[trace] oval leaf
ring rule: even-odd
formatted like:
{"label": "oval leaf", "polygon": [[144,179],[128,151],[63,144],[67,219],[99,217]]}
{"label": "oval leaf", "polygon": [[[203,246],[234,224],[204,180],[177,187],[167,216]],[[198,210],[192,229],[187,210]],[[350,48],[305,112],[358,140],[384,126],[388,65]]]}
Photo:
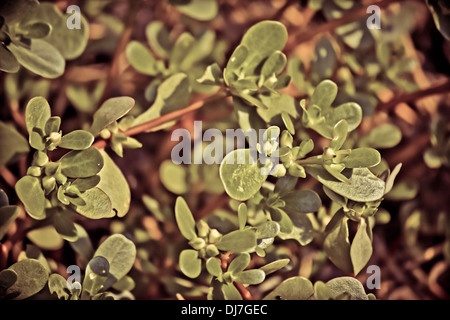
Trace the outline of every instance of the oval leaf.
{"label": "oval leaf", "polygon": [[198,256],[198,251],[190,249],[186,249],[181,252],[179,258],[179,264],[180,268],[183,273],[184,274],[190,278],[196,278],[200,275],[201,271],[201,261]]}
{"label": "oval leaf", "polygon": [[38,220],[42,220],[46,217],[45,210],[45,194],[43,190],[39,179],[35,177],[29,176],[22,177],[16,184],[15,189],[17,194],[19,198],[24,205],[27,212],[31,217]]}
{"label": "oval leaf", "polygon": [[7,295],[11,294],[15,296],[14,299],[19,300],[25,299],[32,296],[37,293],[42,289],[43,289],[49,277],[47,270],[41,263],[34,259],[24,259],[12,265],[9,269],[14,271],[17,275],[17,280],[12,286],[7,289],[6,293]]}
{"label": "oval leaf", "polygon": [[80,151],[71,151],[62,157],[60,161],[61,163],[61,172],[68,177],[73,178],[85,178],[93,176],[100,172],[103,167],[104,163],[103,157],[99,150],[95,147],[91,147],[87,149]]}
{"label": "oval leaf", "polygon": [[67,149],[78,150],[83,150],[89,148],[92,144],[94,140],[94,136],[90,132],[83,130],[75,130],[63,136],[59,142],[58,147]]}
{"label": "oval leaf", "polygon": [[219,238],[216,245],[219,250],[226,251],[230,251],[233,253],[238,253],[249,252],[254,250],[256,246],[256,235],[254,231],[250,230],[237,230],[229,233]]}
{"label": "oval leaf", "polygon": [[250,199],[255,193],[259,191],[262,185],[267,178],[267,175],[262,174],[261,169],[258,165],[256,158],[252,156],[249,149],[239,149],[231,152],[225,156],[220,166],[220,177],[224,185],[225,190],[229,196],[237,200],[244,201]]}
{"label": "oval leaf", "polygon": [[176,201],[175,208],[175,216],[178,227],[182,235],[188,240],[194,239],[197,235],[195,231],[195,221],[191,212],[186,202],[182,197],[178,197]]}

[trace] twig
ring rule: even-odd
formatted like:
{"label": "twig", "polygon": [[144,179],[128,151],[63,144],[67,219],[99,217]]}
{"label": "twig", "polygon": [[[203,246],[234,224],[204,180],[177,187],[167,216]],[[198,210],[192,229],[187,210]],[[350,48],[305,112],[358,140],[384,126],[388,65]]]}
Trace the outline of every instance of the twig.
{"label": "twig", "polygon": [[[200,109],[209,103],[227,96],[226,94],[221,94],[218,92],[205,98],[192,103],[188,107],[171,112],[155,119],[151,120],[130,128],[123,133],[127,136],[133,136],[150,130],[161,125],[185,115],[191,113]],[[100,149],[105,148],[107,144],[105,140],[98,140],[93,146]]]}
{"label": "twig", "polygon": [[432,95],[438,94],[442,94],[450,92],[450,78],[447,81],[439,85],[434,86],[421,90],[409,93],[404,94],[394,98],[388,102],[384,103],[378,105],[377,110],[384,111],[389,110],[394,107],[398,104],[404,102],[411,102]]}
{"label": "twig", "polygon": [[250,292],[243,284],[238,282],[234,282],[234,284],[237,289],[240,293],[241,295],[244,300],[254,300],[254,298]]}

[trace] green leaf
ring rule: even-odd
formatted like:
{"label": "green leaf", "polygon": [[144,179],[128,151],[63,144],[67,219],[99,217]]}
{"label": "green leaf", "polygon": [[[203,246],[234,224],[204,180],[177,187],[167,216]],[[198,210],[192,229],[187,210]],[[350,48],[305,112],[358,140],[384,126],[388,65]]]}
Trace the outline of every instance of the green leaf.
{"label": "green leaf", "polygon": [[50,44],[56,48],[65,59],[72,60],[80,56],[84,51],[87,45],[89,38],[89,22],[80,14],[80,29],[69,29],[67,26],[71,19],[72,14],[62,13],[54,3],[42,2],[36,9],[32,11],[31,15],[26,17],[31,21],[32,20],[44,21],[52,26],[52,32],[46,37],[42,39],[45,43]]}
{"label": "green leaf", "polygon": [[165,59],[169,57],[169,53],[171,52],[173,47],[173,43],[171,40],[169,31],[166,28],[163,22],[159,21],[153,21],[148,24],[145,30],[146,37],[148,42],[150,46],[155,52],[158,56]]}
{"label": "green leaf", "polygon": [[331,290],[326,284],[321,281],[317,281],[314,285],[314,296],[315,300],[329,300],[333,298],[333,294]]}
{"label": "green leaf", "polygon": [[256,246],[256,235],[254,231],[250,230],[236,230],[224,235],[217,241],[216,245],[219,250],[226,251],[230,251],[233,253],[239,253],[250,252],[254,250]]}
{"label": "green leaf", "polygon": [[217,63],[215,63],[206,67],[206,69],[202,76],[198,79],[197,80],[198,83],[206,85],[212,85],[219,86],[221,85],[223,80],[222,75],[222,71]]}
{"label": "green leaf", "polygon": [[64,72],[65,66],[65,62],[64,58],[58,50],[51,44],[41,39],[33,39],[29,48],[24,47],[19,44],[17,45],[13,42],[9,45],[9,49],[14,55],[20,64],[27,69],[45,78],[54,79],[60,77]]}
{"label": "green leaf", "polygon": [[243,271],[249,264],[251,260],[250,254],[246,253],[244,253],[237,255],[230,263],[227,270],[227,271],[234,275],[235,275]]}
{"label": "green leaf", "polygon": [[178,227],[182,235],[188,240],[194,239],[197,235],[195,231],[195,221],[193,216],[186,202],[182,197],[178,197],[176,201],[175,208],[175,216]]}
{"label": "green leaf", "polygon": [[281,196],[283,196],[287,194],[294,189],[298,181],[298,179],[299,178],[287,175],[277,179],[275,186],[274,192],[280,195]]}
{"label": "green leaf", "polygon": [[202,21],[208,21],[213,19],[217,16],[219,8],[216,0],[191,0],[185,1],[181,4],[179,4],[175,1],[171,1],[175,5],[179,11],[188,16],[194,19]]}
{"label": "green leaf", "polygon": [[72,182],[74,183],[70,184],[75,187],[81,192],[88,190],[97,186],[100,181],[100,176],[98,175],[94,175],[94,176],[87,178],[79,178]]}
{"label": "green leaf", "polygon": [[402,138],[402,132],[397,126],[393,124],[386,123],[377,127],[372,130],[366,135],[360,138],[358,145],[362,147],[369,147],[377,149],[392,148],[399,144]]}
{"label": "green leaf", "polygon": [[229,84],[237,80],[239,73],[239,69],[247,58],[249,53],[249,49],[245,45],[241,44],[236,47],[227,63],[226,67],[224,70],[224,78],[228,86]]}
{"label": "green leaf", "polygon": [[0,121],[0,167],[4,166],[10,163],[17,161],[20,156],[29,152],[28,141],[12,126]]}
{"label": "green leaf", "polygon": [[352,273],[353,271],[352,263],[350,255],[350,244],[348,239],[349,235],[348,224],[348,219],[345,215],[341,208],[339,211],[337,211],[331,220],[328,224],[325,231],[326,233],[323,244],[323,248],[329,259],[338,267],[345,272]]}
{"label": "green leaf", "polygon": [[77,224],[75,224],[76,232],[78,237],[76,241],[70,242],[69,243],[73,250],[82,257],[85,266],[94,254],[94,249],[91,241],[87,232],[81,225]]}
{"label": "green leaf", "polygon": [[345,141],[347,137],[348,129],[348,125],[346,121],[347,120],[341,120],[334,126],[333,131],[333,138],[330,143],[329,147],[335,150],[339,150],[345,142]]}
{"label": "green leaf", "polygon": [[245,203],[241,203],[238,208],[238,215],[239,229],[242,230],[245,228],[247,221],[248,214],[247,207]]}
{"label": "green leaf", "polygon": [[358,148],[356,149],[352,149],[349,155],[340,162],[346,166],[344,167],[348,168],[373,167],[380,163],[381,159],[381,155],[376,149],[370,148]]}
{"label": "green leaf", "polygon": [[343,104],[342,104],[335,108],[331,109],[329,113],[325,115],[326,120],[332,128],[341,120],[346,120],[348,125],[348,133],[354,130],[358,127],[362,120],[362,110],[360,106],[356,103],[352,102],[348,102]]}
{"label": "green leaf", "polygon": [[59,300],[69,300],[70,296],[71,295],[67,292],[68,290],[67,280],[63,277],[56,273],[52,273],[54,274],[51,274],[48,280],[48,284],[49,290],[51,294],[56,294]]}
{"label": "green leaf", "polygon": [[9,227],[14,220],[18,217],[19,213],[19,207],[17,206],[7,206],[9,205],[0,207],[0,240],[2,239],[7,232]]}
{"label": "green leaf", "polygon": [[71,242],[78,240],[78,237],[77,230],[74,223],[71,221],[70,216],[69,216],[63,212],[57,212],[53,217],[53,223],[56,230],[61,236],[64,239]]}
{"label": "green leaf", "polygon": [[125,52],[126,56],[132,67],[140,73],[147,75],[153,76],[158,75],[159,71],[156,64],[156,60],[148,49],[144,45],[137,41],[131,41],[127,46]]}
{"label": "green leaf", "polygon": [[282,232],[288,234],[292,232],[293,228],[293,224],[291,219],[287,213],[283,210],[279,208],[272,207],[269,209],[272,220],[277,222],[280,226],[280,237]]}
{"label": "green leaf", "polygon": [[179,258],[179,265],[181,270],[187,277],[192,278],[196,278],[200,275],[201,271],[201,261],[198,256],[198,251],[190,249],[186,249],[181,252]]}
{"label": "green leaf", "polygon": [[225,299],[228,300],[241,300],[243,299],[241,295],[233,283],[227,283],[223,285],[222,286],[222,291]]}
{"label": "green leaf", "polygon": [[263,282],[265,278],[265,274],[264,271],[258,269],[255,269],[251,270],[246,270],[239,273],[235,275],[235,279],[236,281],[244,284],[255,285],[259,284]]}
{"label": "green leaf", "polygon": [[87,148],[88,149],[80,151],[71,151],[64,155],[60,160],[61,164],[61,172],[66,176],[72,178],[85,178],[93,176],[100,172],[104,165],[104,161],[102,155],[98,149],[94,147]]}
{"label": "green leaf", "polygon": [[114,97],[116,98],[111,98],[105,101],[98,110],[94,113],[93,118],[93,122],[91,127],[89,131],[95,136],[99,134],[102,130],[124,116],[132,109],[135,104],[134,98],[128,97]]}
{"label": "green leaf", "polygon": [[287,58],[286,57],[282,52],[277,50],[272,53],[267,59],[264,63],[261,70],[261,75],[265,80],[273,75],[278,75],[284,68],[287,62]]}
{"label": "green leaf", "polygon": [[309,244],[313,239],[313,227],[311,221],[307,215],[301,213],[295,212],[297,213],[290,213],[289,217],[292,224],[292,229],[290,233],[282,233],[278,236],[284,240],[289,239],[293,239],[299,242],[303,246]]}
{"label": "green leaf", "polygon": [[290,263],[290,259],[285,258],[287,259],[280,259],[267,264],[259,268],[260,270],[264,271],[264,272],[266,276],[279,270],[280,270]]}
{"label": "green leaf", "polygon": [[274,52],[278,50],[281,51],[285,46],[287,39],[287,31],[284,25],[276,21],[262,21],[252,26],[245,34],[242,39],[241,44],[245,45],[248,49],[248,55],[246,59],[245,74],[254,74],[256,69],[265,58],[269,57]]}
{"label": "green leaf", "polygon": [[58,147],[67,149],[78,150],[83,150],[89,148],[92,144],[94,140],[94,136],[90,132],[83,130],[75,130],[63,136],[58,144]]}
{"label": "green leaf", "polygon": [[398,163],[389,175],[387,179],[386,180],[385,189],[385,193],[389,193],[392,189],[393,188],[395,179],[398,174],[399,173],[402,166],[402,163]]}
{"label": "green leaf", "polygon": [[30,176],[23,177],[16,183],[15,188],[17,194],[20,200],[24,204],[26,212],[34,219],[41,220],[46,217],[45,210],[45,196],[44,191],[42,188],[40,180],[38,178]]}
{"label": "green leaf", "polygon": [[96,219],[109,218],[113,217],[117,214],[113,209],[112,205],[111,200],[105,192],[97,187],[85,191],[80,198],[86,203],[83,205],[78,205],[75,207],[75,211],[86,217],[92,219]]}
{"label": "green leaf", "polygon": [[0,44],[0,71],[2,71],[10,73],[15,73],[19,71],[20,67],[20,65],[13,53],[9,50],[2,44]]}
{"label": "green leaf", "polygon": [[216,277],[220,277],[222,275],[222,271],[221,266],[219,260],[215,257],[210,257],[206,262],[206,268],[208,272],[212,275]]}
{"label": "green leaf", "polygon": [[414,180],[408,180],[405,180],[398,183],[390,190],[388,194],[386,194],[385,199],[398,201],[402,201],[414,199],[417,195],[419,191],[420,185],[418,181]]}
{"label": "green leaf", "polygon": [[[115,234],[110,236],[103,242],[99,246],[94,255],[94,257],[104,257],[109,263],[110,268],[109,269],[108,277],[104,284],[104,289],[106,290],[116,282],[124,277],[131,269],[135,261],[136,255],[136,248],[134,243],[121,234]],[[86,271],[86,275],[90,274],[88,273],[89,266]]]}
{"label": "green leaf", "polygon": [[312,283],[307,279],[303,277],[297,276],[285,280],[279,285],[270,293],[264,297],[264,300],[308,300],[314,293],[314,289]]}
{"label": "green leaf", "polygon": [[373,250],[372,247],[372,241],[370,235],[371,231],[367,229],[371,227],[369,225],[365,219],[361,219],[355,236],[352,242],[350,249],[350,254],[353,266],[354,273],[355,277],[365,266],[369,260],[372,255]]}
{"label": "green leaf", "polygon": [[62,248],[64,244],[64,240],[63,239],[56,230],[53,225],[49,225],[44,227],[37,229],[32,230],[27,233],[27,238],[34,244],[38,247],[44,250],[57,250]]}
{"label": "green leaf", "polygon": [[30,100],[26,106],[25,115],[26,126],[30,136],[34,128],[39,128],[44,132],[47,122],[51,116],[51,112],[50,107],[47,101],[44,97],[35,97]]}
{"label": "green leaf", "polygon": [[225,190],[229,196],[237,200],[244,201],[250,199],[255,193],[259,191],[262,185],[267,178],[267,175],[262,174],[260,166],[258,164],[258,160],[251,153],[249,149],[237,149],[227,154],[220,165],[220,177],[224,186]]}
{"label": "green leaf", "polygon": [[154,102],[150,108],[138,116],[133,123],[133,126],[135,126],[154,119],[163,115],[184,107],[188,104],[190,97],[190,91],[189,80],[186,74],[182,73],[176,73],[168,78],[159,85],[156,98]]}
{"label": "green leaf", "polygon": [[9,295],[9,294],[13,295],[15,300],[21,300],[25,299],[34,295],[43,289],[49,277],[47,270],[43,265],[36,260],[32,259],[24,259],[14,264],[7,269],[14,271],[17,275],[17,280],[12,286],[7,289],[6,294]]}
{"label": "green leaf", "polygon": [[172,160],[166,160],[161,163],[159,170],[159,174],[161,181],[165,188],[174,193],[180,195],[184,194],[190,190],[190,186],[187,182],[188,174],[187,170],[182,165],[178,165],[172,162]]}
{"label": "green leaf", "polygon": [[42,22],[34,22],[24,25],[19,25],[17,32],[18,33],[26,37],[27,38],[33,39],[38,38],[43,38],[50,34],[51,30],[52,32],[52,27],[48,23]]}
{"label": "green leaf", "polygon": [[103,167],[98,174],[100,177],[100,181],[96,186],[110,198],[112,206],[112,210],[116,213],[119,218],[124,217],[128,213],[131,200],[131,192],[128,183],[121,170],[104,150],[100,150],[100,153],[103,158]]}
{"label": "green leaf", "polygon": [[263,239],[272,238],[276,237],[279,234],[280,230],[280,224],[274,221],[267,221],[261,225],[257,227],[256,231],[256,235],[257,239]]}
{"label": "green leaf", "polygon": [[55,132],[59,132],[60,131],[61,119],[60,117],[54,116],[55,117],[50,117],[46,123],[44,132],[48,137],[51,133]]}
{"label": "green leaf", "polygon": [[289,193],[281,198],[286,202],[285,210],[290,211],[302,213],[317,212],[322,205],[321,200],[317,193],[311,190],[296,190]]}
{"label": "green leaf", "polygon": [[334,299],[343,293],[347,293],[351,296],[350,300],[368,300],[368,297],[364,290],[363,284],[356,279],[352,277],[340,277],[329,280],[326,284],[331,291]]}
{"label": "green leaf", "polygon": [[340,181],[335,178],[322,167],[317,165],[306,165],[306,171],[324,185],[340,195],[352,200],[359,202],[366,202],[375,201],[380,199],[384,196],[385,182],[374,175],[366,168],[344,169],[341,173],[349,180],[348,184]]}

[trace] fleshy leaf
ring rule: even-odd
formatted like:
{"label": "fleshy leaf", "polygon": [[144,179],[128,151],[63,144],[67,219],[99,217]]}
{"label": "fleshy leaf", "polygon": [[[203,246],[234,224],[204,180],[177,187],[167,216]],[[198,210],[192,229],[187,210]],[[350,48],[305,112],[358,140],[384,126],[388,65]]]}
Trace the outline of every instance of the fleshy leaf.
{"label": "fleshy leaf", "polygon": [[[121,234],[115,234],[110,236],[103,242],[100,244],[93,257],[104,257],[109,263],[110,268],[109,269],[108,277],[104,284],[104,289],[107,289],[117,281],[125,276],[131,269],[135,261],[136,255],[136,248],[134,243]],[[85,274],[89,274],[87,270]]]}
{"label": "fleshy leaf", "polygon": [[126,52],[126,56],[132,67],[142,74],[153,76],[157,75],[160,72],[157,68],[155,59],[151,53],[144,45],[137,41],[132,41],[127,45]]}
{"label": "fleshy leaf", "polygon": [[250,230],[236,230],[224,235],[217,241],[216,245],[219,250],[226,251],[230,251],[234,253],[239,253],[250,252],[254,250],[256,246],[256,235],[254,231]]}
{"label": "fleshy leaf", "polygon": [[312,283],[307,279],[303,277],[297,276],[285,280],[266,296],[265,295],[264,300],[308,300],[314,293],[314,289]]}
{"label": "fleshy leaf", "polygon": [[89,148],[92,144],[94,140],[94,136],[90,132],[83,130],[76,130],[62,136],[61,140],[58,144],[58,147],[67,149],[76,150],[83,150]]}
{"label": "fleshy leaf", "polygon": [[249,265],[251,258],[249,254],[247,253],[243,253],[238,255],[230,262],[227,271],[232,273],[233,274],[237,274],[243,271]]}
{"label": "fleshy leaf", "polygon": [[93,118],[93,122],[91,127],[89,131],[95,136],[99,134],[102,130],[119,119],[126,115],[133,107],[135,103],[134,99],[130,97],[114,97],[116,98],[111,98],[105,101],[98,110],[94,113]]}
{"label": "fleshy leaf", "polygon": [[29,152],[28,141],[11,125],[6,124],[0,121],[0,167],[4,166],[17,160],[21,156]]}
{"label": "fleshy leaf", "polygon": [[98,174],[100,177],[100,181],[96,186],[107,195],[111,199],[112,208],[117,214],[119,218],[125,216],[128,212],[131,200],[131,192],[128,183],[121,170],[104,150],[100,150],[100,154],[102,155],[104,164],[101,170]]}
{"label": "fleshy leaf", "polygon": [[32,296],[37,293],[42,289],[43,289],[49,277],[48,271],[41,263],[34,259],[24,259],[12,265],[9,269],[14,271],[17,275],[17,280],[12,286],[7,289],[6,293],[7,295],[12,294],[15,300],[22,300]]}
{"label": "fleshy leaf", "polygon": [[369,260],[372,255],[372,243],[370,235],[368,232],[370,232],[366,229],[371,227],[367,224],[365,219],[361,219],[359,226],[350,248],[350,254],[352,262],[355,276],[365,267],[365,266]]}
{"label": "fleshy leaf", "polygon": [[292,211],[302,213],[317,212],[322,205],[321,200],[317,193],[311,190],[296,190],[291,192],[281,198],[286,202],[285,210]]}
{"label": "fleshy leaf", "polygon": [[85,204],[76,206],[75,210],[82,215],[91,219],[111,218],[115,216],[116,212],[113,210],[111,200],[106,193],[97,187],[85,191],[81,197]]}
{"label": "fleshy leaf", "polygon": [[251,270],[246,270],[241,272],[236,275],[236,281],[245,284],[255,285],[259,284],[264,281],[265,277],[265,275],[264,271],[257,269],[253,269]]}
{"label": "fleshy leaf", "polygon": [[60,161],[61,163],[61,172],[68,177],[75,178],[85,178],[93,176],[100,172],[103,167],[104,163],[103,157],[99,150],[95,147],[91,147],[87,149],[80,151],[71,151],[63,156]]}
{"label": "fleshy leaf", "polygon": [[42,188],[40,180],[38,178],[30,176],[23,177],[16,183],[15,188],[17,194],[19,198],[24,205],[27,212],[31,217],[38,220],[42,220],[46,217],[45,210],[45,196],[44,191]]}
{"label": "fleshy leaf", "polygon": [[8,48],[15,56],[20,64],[29,70],[43,77],[51,79],[57,78],[63,74],[65,69],[65,62],[64,58],[58,50],[52,45],[42,39],[33,39],[29,48],[24,47],[19,44],[11,43]]}
{"label": "fleshy leaf", "polygon": [[351,295],[350,300],[368,300],[368,297],[364,290],[364,288],[360,281],[352,277],[339,277],[331,280],[326,283],[327,287],[330,288],[334,299],[338,296],[343,293],[347,293]]}
{"label": "fleshy leaf", "polygon": [[19,214],[19,207],[17,206],[7,206],[9,205],[0,207],[0,240],[3,238],[12,222],[16,219]]}
{"label": "fleshy leaf", "polygon": [[26,124],[29,135],[32,133],[34,128],[38,128],[44,131],[47,123],[51,116],[51,112],[50,107],[47,101],[44,97],[35,97],[30,100],[26,106],[25,115]]}
{"label": "fleshy leaf", "polygon": [[375,166],[380,163],[381,159],[381,155],[376,149],[370,148],[355,148],[357,149],[352,149],[349,155],[341,161],[345,166],[347,168],[352,168],[371,167]]}
{"label": "fleshy leaf", "polygon": [[226,155],[220,166],[220,177],[224,185],[226,191],[229,196],[237,200],[244,201],[252,197],[255,193],[259,191],[262,185],[267,178],[267,175],[262,174],[261,169],[257,162],[258,160],[253,158],[249,149],[237,149]]}
{"label": "fleshy leaf", "polygon": [[384,194],[385,182],[374,175],[366,168],[344,169],[341,173],[349,180],[348,184],[340,181],[335,178],[322,167],[317,165],[306,166],[306,171],[324,185],[339,194],[351,200],[362,202],[376,201],[382,198]]}
{"label": "fleshy leaf", "polygon": [[198,251],[190,249],[185,249],[187,250],[183,250],[180,254],[179,261],[179,265],[181,270],[184,274],[190,278],[196,278],[200,275],[201,271],[201,261],[198,256]]}
{"label": "fleshy leaf", "polygon": [[182,197],[178,197],[176,201],[175,208],[175,215],[178,227],[182,235],[188,240],[192,240],[197,236],[195,230],[195,221],[191,212],[186,202]]}

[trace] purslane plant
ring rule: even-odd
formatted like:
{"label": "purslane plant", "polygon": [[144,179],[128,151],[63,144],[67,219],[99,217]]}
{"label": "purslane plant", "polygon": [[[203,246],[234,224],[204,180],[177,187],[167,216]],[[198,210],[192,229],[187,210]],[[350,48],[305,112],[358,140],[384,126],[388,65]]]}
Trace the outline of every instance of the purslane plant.
{"label": "purslane plant", "polygon": [[[210,225],[206,218],[197,221],[182,196],[176,199],[174,214],[177,225],[188,246],[179,251],[179,270],[189,278],[207,278],[209,299],[242,299],[248,294],[247,286],[261,284],[268,275],[287,266],[290,260],[271,256],[273,246],[280,241],[291,239],[303,246],[310,244],[317,229],[313,224],[316,213],[326,209],[318,192],[298,188],[306,178],[316,179],[323,187],[323,191],[337,208],[322,227],[320,238],[324,252],[333,263],[346,273],[356,275],[365,267],[372,254],[372,229],[375,223],[374,217],[385,195],[390,192],[401,165],[397,165],[391,172],[376,149],[396,145],[400,139],[397,128],[388,125],[374,130],[359,139],[356,132],[363,118],[363,111],[358,103],[336,101],[338,86],[333,81],[319,78],[308,98],[298,101],[283,91],[297,75],[283,73],[288,63],[283,50],[287,40],[287,29],[277,21],[262,21],[250,28],[223,68],[216,62],[206,65],[217,58],[212,54],[216,36],[211,32],[204,33],[197,39],[185,32],[173,43],[166,37],[168,33],[161,23],[153,22],[147,29],[150,47],[161,59],[156,59],[146,47],[137,42],[130,42],[125,55],[136,70],[153,78],[145,95],[152,105],[139,115],[129,116],[135,100],[128,97],[113,98],[105,101],[93,115],[93,122],[88,130],[61,131],[61,119],[52,115],[48,102],[41,96],[30,100],[24,112],[29,145],[34,151],[31,165],[24,176],[15,185],[16,192],[30,217],[47,225],[36,230],[46,233],[48,224],[79,253],[84,253],[83,257],[87,267],[83,284],[67,292],[62,276],[42,271],[31,258],[23,260],[0,273],[0,293],[20,292],[14,286],[21,286],[21,271],[30,268],[43,273],[35,289],[14,298],[27,298],[39,291],[47,282],[51,292],[61,299],[97,299],[115,295],[104,293],[110,287],[131,290],[132,286],[126,276],[136,258],[136,248],[132,242],[119,235],[109,236],[94,254],[80,244],[87,236],[73,220],[76,213],[91,219],[124,217],[129,210],[131,198],[130,189],[122,172],[105,150],[94,143],[95,139],[108,142],[115,153],[123,157],[123,148],[138,148],[143,146],[131,135],[169,128],[176,118],[148,129],[129,131],[187,106],[192,91],[210,90],[218,98],[223,91],[232,96],[237,125],[244,131],[251,129],[265,129],[265,139],[258,141],[257,154],[270,161],[260,162],[228,163],[230,159],[249,158],[251,149],[237,149],[226,155],[217,171],[225,192],[232,200],[237,221],[232,230],[224,231]],[[264,298],[271,299],[369,299],[358,280],[345,277],[313,284],[303,277],[294,277],[284,281]],[[2,166],[30,149],[20,134],[7,125],[0,122],[0,129],[19,142],[12,153],[2,158]],[[17,215],[17,209],[9,204],[1,192],[0,239]],[[116,250],[123,246],[125,261],[117,261]],[[351,240],[349,229],[352,224],[358,225],[355,236]],[[265,262],[257,267],[252,259],[256,255]],[[393,139],[383,143],[377,140],[384,134]],[[173,193],[183,194],[188,187]],[[167,42],[161,43],[161,33]],[[262,174],[262,167],[270,174]],[[196,56],[200,50],[204,56]]]}

